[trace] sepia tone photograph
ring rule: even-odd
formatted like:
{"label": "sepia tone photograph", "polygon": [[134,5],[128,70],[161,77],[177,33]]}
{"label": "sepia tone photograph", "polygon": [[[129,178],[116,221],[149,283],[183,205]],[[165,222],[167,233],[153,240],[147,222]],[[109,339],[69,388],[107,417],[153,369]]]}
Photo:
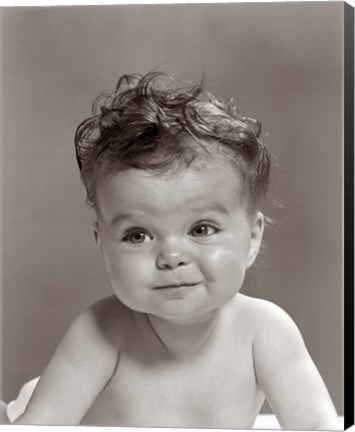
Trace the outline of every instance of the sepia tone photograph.
{"label": "sepia tone photograph", "polygon": [[175,4],[3,8],[2,13],[2,224],[2,371],[1,400],[2,424],[111,426],[148,428],[342,430],[344,418],[343,381],[343,212],[343,2]]}

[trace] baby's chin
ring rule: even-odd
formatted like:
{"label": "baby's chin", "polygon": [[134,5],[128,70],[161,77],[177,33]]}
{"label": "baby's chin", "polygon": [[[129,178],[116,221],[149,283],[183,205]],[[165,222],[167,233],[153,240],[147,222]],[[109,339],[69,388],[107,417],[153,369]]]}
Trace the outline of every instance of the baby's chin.
{"label": "baby's chin", "polygon": [[217,314],[236,296],[238,292],[234,292],[228,296],[213,302],[209,302],[204,305],[202,301],[193,303],[185,302],[168,302],[165,304],[153,305],[139,306],[128,303],[124,305],[130,309],[136,312],[148,315],[153,317],[156,319],[164,320],[168,322],[174,322],[177,324],[191,325],[205,321],[210,319]]}

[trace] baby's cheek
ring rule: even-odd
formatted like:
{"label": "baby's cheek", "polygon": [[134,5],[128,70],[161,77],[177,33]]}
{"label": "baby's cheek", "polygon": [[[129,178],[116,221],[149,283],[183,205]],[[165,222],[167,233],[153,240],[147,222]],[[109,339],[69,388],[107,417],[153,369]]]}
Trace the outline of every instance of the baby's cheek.
{"label": "baby's cheek", "polygon": [[205,256],[204,267],[204,273],[207,280],[214,281],[224,281],[225,283],[232,282],[234,284],[244,279],[245,269],[244,259],[232,248],[219,248],[212,251]]}
{"label": "baby's cheek", "polygon": [[138,311],[143,312],[142,306],[145,304],[147,295],[151,287],[150,283],[151,279],[149,267],[146,261],[136,257],[133,259],[122,256],[117,258],[114,262],[112,260],[109,272],[109,276],[112,290],[119,300],[129,308]]}
{"label": "baby's cheek", "polygon": [[145,277],[146,267],[146,262],[138,256],[115,253],[111,253],[106,266],[112,282],[116,285],[120,285],[121,287],[134,285],[140,282]]}

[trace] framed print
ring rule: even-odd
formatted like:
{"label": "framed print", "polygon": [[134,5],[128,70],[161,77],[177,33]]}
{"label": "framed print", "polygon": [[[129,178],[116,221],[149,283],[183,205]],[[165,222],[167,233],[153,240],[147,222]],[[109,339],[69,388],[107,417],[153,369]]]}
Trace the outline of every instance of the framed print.
{"label": "framed print", "polygon": [[208,429],[346,430],[354,424],[354,126],[354,9],[340,1],[314,2],[126,4],[91,6],[12,7],[2,8],[2,234],[1,404],[3,426],[28,425]]}

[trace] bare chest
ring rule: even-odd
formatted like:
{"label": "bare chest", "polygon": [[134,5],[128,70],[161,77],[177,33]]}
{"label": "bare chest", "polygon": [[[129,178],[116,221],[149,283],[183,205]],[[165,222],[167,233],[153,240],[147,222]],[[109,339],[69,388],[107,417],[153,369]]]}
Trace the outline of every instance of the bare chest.
{"label": "bare chest", "polygon": [[263,397],[257,386],[253,367],[252,350],[241,343],[228,344],[226,340],[215,350],[203,352],[198,356],[182,361],[178,359],[166,358],[148,351],[132,349],[127,351],[120,361],[119,366],[113,378],[97,399],[83,420],[84,424],[147,427],[223,428],[245,428],[251,426],[262,405]]}

